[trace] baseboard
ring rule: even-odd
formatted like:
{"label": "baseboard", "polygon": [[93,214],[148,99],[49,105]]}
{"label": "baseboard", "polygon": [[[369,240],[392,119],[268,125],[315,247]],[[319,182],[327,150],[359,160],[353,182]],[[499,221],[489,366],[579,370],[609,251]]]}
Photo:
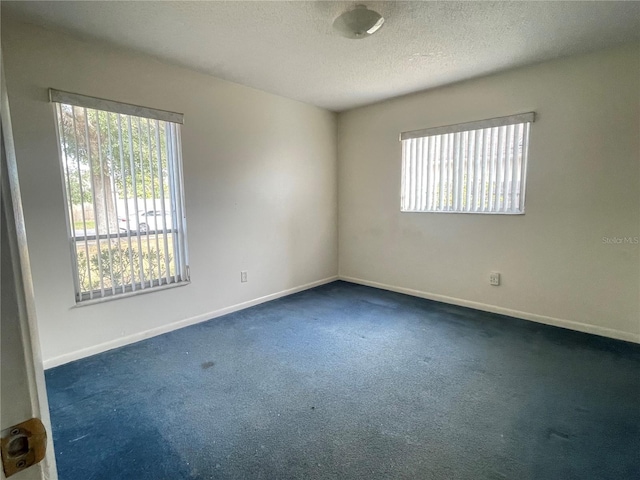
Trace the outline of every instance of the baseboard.
{"label": "baseboard", "polygon": [[373,281],[352,277],[340,275],[339,279],[344,281],[423,298],[449,304],[456,305],[527,320],[543,324],[555,326],[568,329],[636,343],[640,343],[640,335],[608,328],[557,318],[526,312],[515,310],[468,300],[401,287],[394,286]]}
{"label": "baseboard", "polygon": [[176,330],[257,305],[332,282],[338,280],[338,276],[333,276],[296,287],[271,294],[224,308],[198,315],[193,317],[157,327],[152,329],[130,335],[55,357],[43,361],[44,368],[48,369],[90,356]]}
{"label": "baseboard", "polygon": [[640,335],[593,325],[520,311],[463,299],[406,288],[358,278],[340,275],[330,277],[227,307],[124,337],[48,359],[44,360],[44,368],[48,369],[90,356],[189,326],[273,300],[335,281],[340,280],[436,301],[504,315],[568,329],[636,343],[640,343]]}

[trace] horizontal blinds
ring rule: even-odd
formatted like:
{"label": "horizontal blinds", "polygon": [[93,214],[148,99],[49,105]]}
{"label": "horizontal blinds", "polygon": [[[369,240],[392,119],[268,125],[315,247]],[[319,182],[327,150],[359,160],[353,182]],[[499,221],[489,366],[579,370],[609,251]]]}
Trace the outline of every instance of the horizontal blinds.
{"label": "horizontal blinds", "polygon": [[120,294],[134,293],[156,287],[180,283],[188,280],[188,271],[181,160],[180,127],[176,123],[55,102],[63,174],[66,190],[72,255],[75,260],[77,301],[92,300]]}
{"label": "horizontal blinds", "polygon": [[[502,117],[529,120],[517,123],[506,123],[461,131],[456,128],[441,127],[451,129],[445,133],[432,133],[440,129],[422,130],[430,134],[417,137],[410,136],[402,140],[402,165],[401,210],[407,212],[440,212],[524,214],[524,198],[530,122],[534,120],[532,114],[525,116]],[[486,125],[483,121],[463,125]]]}
{"label": "horizontal blinds", "polygon": [[530,123],[535,121],[535,112],[519,114],[514,115],[458,124],[437,127],[412,131],[401,133],[400,140],[404,140],[423,137],[475,130],[524,123]]}
{"label": "horizontal blinds", "polygon": [[134,116],[180,124],[184,124],[184,116],[183,114],[123,103],[113,101],[84,95],[61,91],[53,89],[49,89],[49,97],[51,102],[104,111],[121,114]]}

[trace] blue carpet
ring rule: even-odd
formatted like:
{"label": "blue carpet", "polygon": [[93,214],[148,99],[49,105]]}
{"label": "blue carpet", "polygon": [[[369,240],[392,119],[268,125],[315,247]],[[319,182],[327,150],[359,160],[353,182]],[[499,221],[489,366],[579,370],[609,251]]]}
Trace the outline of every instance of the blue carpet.
{"label": "blue carpet", "polygon": [[228,479],[410,479],[619,480],[640,478],[640,346],[342,282],[336,282],[46,371],[46,376],[60,480],[123,479],[131,480]]}

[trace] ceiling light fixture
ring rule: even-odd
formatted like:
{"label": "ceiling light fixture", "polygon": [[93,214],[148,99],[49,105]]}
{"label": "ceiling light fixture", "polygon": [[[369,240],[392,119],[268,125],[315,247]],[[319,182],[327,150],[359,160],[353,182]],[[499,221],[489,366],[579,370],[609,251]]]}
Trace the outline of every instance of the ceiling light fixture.
{"label": "ceiling light fixture", "polygon": [[345,12],[336,18],[333,23],[334,30],[339,34],[347,38],[354,39],[362,39],[370,36],[381,28],[384,22],[384,17],[377,12],[370,10],[364,5],[358,5],[353,9]]}

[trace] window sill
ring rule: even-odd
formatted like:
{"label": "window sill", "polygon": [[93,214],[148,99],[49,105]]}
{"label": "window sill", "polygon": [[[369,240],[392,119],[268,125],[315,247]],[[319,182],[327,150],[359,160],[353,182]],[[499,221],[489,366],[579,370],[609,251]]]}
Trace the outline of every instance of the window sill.
{"label": "window sill", "polygon": [[93,305],[125,298],[152,293],[174,288],[185,286],[190,284],[189,280],[153,287],[148,287],[144,289],[111,295],[104,297],[78,301],[70,308],[76,308]]}
{"label": "window sill", "polygon": [[438,214],[458,214],[481,215],[492,215],[513,216],[524,215],[525,213],[524,211],[514,212],[489,212],[455,211],[435,211],[413,210],[401,210],[400,213],[415,213]]}

